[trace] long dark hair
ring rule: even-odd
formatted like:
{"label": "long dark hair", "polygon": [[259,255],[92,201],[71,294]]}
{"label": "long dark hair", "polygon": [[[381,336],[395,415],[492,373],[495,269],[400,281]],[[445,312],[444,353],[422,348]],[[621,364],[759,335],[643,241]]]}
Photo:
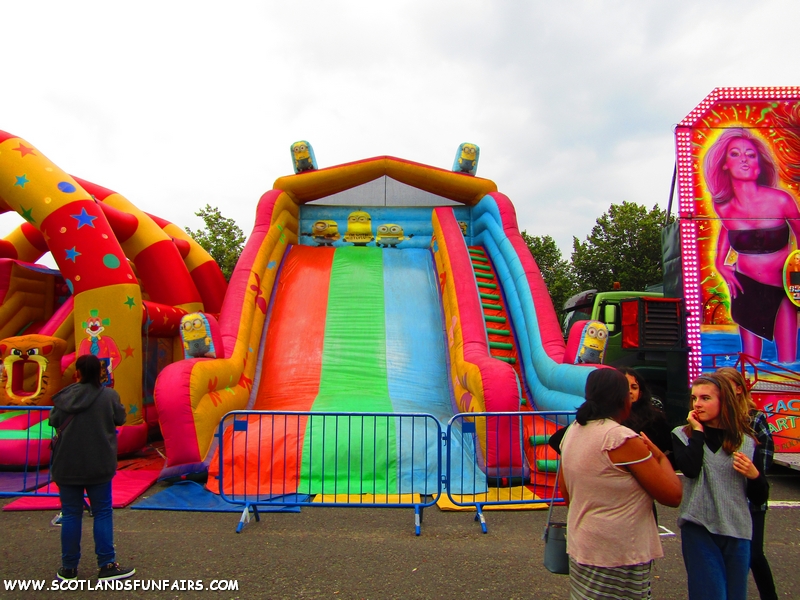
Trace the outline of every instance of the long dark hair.
{"label": "long dark hair", "polygon": [[628,367],[619,367],[616,369],[624,375],[629,375],[635,379],[639,387],[639,400],[632,404],[630,415],[622,424],[638,433],[648,428],[657,421],[664,419],[664,413],[653,404],[653,399],[652,394],[647,384],[641,375],[635,369]]}
{"label": "long dark hair", "polygon": [[585,402],[577,409],[576,420],[580,425],[585,425],[589,421],[616,417],[625,412],[629,395],[629,387],[628,382],[624,375],[615,369],[605,368],[592,370],[587,379],[585,389]]}
{"label": "long dark hair", "polygon": [[99,359],[93,355],[89,354],[80,356],[76,361],[75,368],[81,374],[80,384],[89,384],[99,388],[101,385],[101,364]]}

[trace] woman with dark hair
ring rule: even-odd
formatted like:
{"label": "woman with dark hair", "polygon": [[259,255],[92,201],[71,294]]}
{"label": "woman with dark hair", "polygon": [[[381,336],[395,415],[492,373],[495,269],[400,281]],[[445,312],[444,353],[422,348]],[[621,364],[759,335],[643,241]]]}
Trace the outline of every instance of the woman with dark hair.
{"label": "woman with dark hair", "polygon": [[58,429],[58,441],[52,457],[51,477],[58,486],[62,510],[61,530],[62,566],[57,572],[57,577],[62,580],[76,579],[81,552],[80,548],[85,491],[92,508],[95,549],[99,569],[98,578],[105,580],[123,579],[133,576],[135,569],[122,567],[117,563],[113,540],[112,480],[117,468],[117,440],[116,427],[125,424],[126,413],[115,390],[101,385],[101,363],[95,355],[83,355],[76,360],[76,373],[80,380],[55,394],[49,420],[51,426]]}
{"label": "woman with dark hair", "polygon": [[628,367],[618,367],[617,370],[624,374],[628,382],[631,399],[631,411],[629,416],[622,424],[638,433],[643,433],[663,452],[669,456],[672,451],[671,431],[661,401],[653,397],[645,380],[635,369]]}
{"label": "woman with dark hair", "polygon": [[613,369],[596,369],[588,375],[585,391],[586,400],[578,409],[575,422],[568,428],[561,443],[562,461],[558,484],[569,507],[567,549],[570,559],[571,598],[611,597],[650,598],[650,572],[652,561],[663,554],[652,507],[653,499],[669,506],[677,506],[681,499],[681,485],[665,455],[653,442],[620,424],[630,416],[631,400],[628,381],[622,373]]}
{"label": "woman with dark hair", "polygon": [[[739,326],[743,354],[760,359],[764,339],[775,341],[779,361],[786,363],[797,360],[797,309],[784,291],[783,270],[785,262],[792,250],[791,236],[800,240],[800,211],[794,198],[787,192],[778,188],[778,171],[765,144],[746,129],[730,129],[722,133],[705,155],[703,169],[707,187],[713,199],[714,210],[720,219],[716,256],[716,269],[727,285],[731,299],[731,317]],[[731,250],[735,251],[735,258],[728,258]]]}
{"label": "woman with dark hair", "polygon": [[728,378],[717,374],[704,374],[692,383],[692,408],[687,417],[688,425],[673,429],[675,464],[683,473],[683,494],[678,521],[681,532],[682,551],[688,578],[689,600],[736,600],[746,598],[752,531],[752,520],[747,502],[760,506],[767,501],[769,486],[765,476],[753,461],[756,445],[750,425],[748,413],[737,399]]}

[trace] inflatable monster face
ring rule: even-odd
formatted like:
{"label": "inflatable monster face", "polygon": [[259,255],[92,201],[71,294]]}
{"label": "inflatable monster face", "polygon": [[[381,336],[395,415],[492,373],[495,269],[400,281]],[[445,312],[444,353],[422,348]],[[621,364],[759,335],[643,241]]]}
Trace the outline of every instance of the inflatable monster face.
{"label": "inflatable monster face", "polygon": [[603,360],[605,350],[608,336],[608,331],[607,327],[604,323],[597,321],[590,321],[585,326],[583,330],[577,364],[601,364]]}
{"label": "inflatable monster face", "polygon": [[0,378],[0,402],[9,405],[29,405],[42,406],[51,404],[52,395],[62,388],[61,359],[67,347],[66,342],[60,339],[42,335],[33,334],[25,336],[6,338],[0,342],[0,357],[3,369]]}

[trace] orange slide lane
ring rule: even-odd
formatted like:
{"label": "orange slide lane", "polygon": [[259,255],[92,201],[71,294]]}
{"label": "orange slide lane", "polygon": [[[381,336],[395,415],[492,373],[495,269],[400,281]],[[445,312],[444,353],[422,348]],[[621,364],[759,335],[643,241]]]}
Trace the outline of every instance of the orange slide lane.
{"label": "orange slide lane", "polygon": [[[319,248],[295,245],[287,255],[281,269],[266,336],[259,387],[253,410],[296,411],[309,411],[319,391],[329,287],[334,248]],[[301,437],[305,434],[307,417],[266,419],[259,427],[258,417],[252,417],[247,431],[228,429],[223,440],[225,457],[236,457],[237,463],[223,465],[224,477],[221,491],[228,495],[270,496],[294,493],[297,487],[300,456],[296,453],[303,446]],[[208,489],[218,493],[219,460],[215,456],[210,462]]]}

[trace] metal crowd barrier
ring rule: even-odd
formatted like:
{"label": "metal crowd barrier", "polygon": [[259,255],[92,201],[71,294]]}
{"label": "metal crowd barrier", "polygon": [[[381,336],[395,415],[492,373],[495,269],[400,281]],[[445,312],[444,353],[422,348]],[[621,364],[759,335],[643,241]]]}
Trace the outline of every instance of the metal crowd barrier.
{"label": "metal crowd barrier", "polygon": [[51,491],[49,471],[51,458],[50,443],[54,430],[48,424],[50,406],[0,406],[0,497],[19,496],[58,497],[58,491]]}
{"label": "metal crowd barrier", "polygon": [[476,511],[475,520],[480,523],[483,533],[487,533],[484,506],[531,505],[548,503],[555,497],[555,501],[563,501],[557,489],[558,454],[548,444],[550,434],[574,421],[575,411],[519,411],[504,412],[460,413],[449,419],[446,431],[446,484],[448,498],[455,506],[474,506]]}
{"label": "metal crowd barrier", "polygon": [[423,509],[435,504],[442,492],[442,458],[443,436],[440,422],[430,414],[269,411],[233,411],[224,416],[217,429],[218,457],[218,482],[221,497],[229,503],[241,505],[243,509],[237,532],[249,521],[251,512],[259,520],[258,506],[373,507],[414,509],[416,534],[420,534]]}
{"label": "metal crowd barrier", "polygon": [[[233,411],[224,416],[217,429],[218,456],[216,477],[222,499],[243,508],[237,532],[253,517],[259,521],[259,507],[353,507],[414,508],[416,535],[421,533],[423,509],[438,503],[446,486],[448,500],[457,506],[474,506],[483,531],[487,532],[483,508],[488,505],[537,504],[550,501],[556,491],[557,454],[546,444],[550,432],[572,421],[573,412],[466,413],[452,416],[444,434],[441,423],[429,413],[364,413],[272,411]],[[519,490],[524,488],[529,491],[521,497]],[[442,458],[446,447],[446,469]]]}

